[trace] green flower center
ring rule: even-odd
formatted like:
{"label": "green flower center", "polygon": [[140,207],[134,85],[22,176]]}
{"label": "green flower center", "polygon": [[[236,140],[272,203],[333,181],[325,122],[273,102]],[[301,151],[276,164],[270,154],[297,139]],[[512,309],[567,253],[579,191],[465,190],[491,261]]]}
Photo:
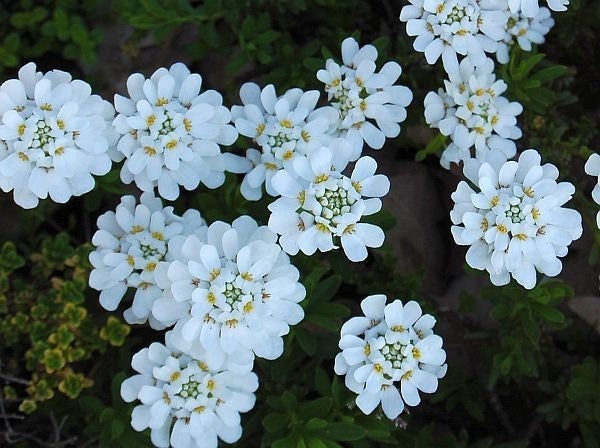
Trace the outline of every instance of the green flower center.
{"label": "green flower center", "polygon": [[43,120],[39,120],[36,125],[37,127],[33,135],[33,139],[31,144],[31,148],[39,149],[43,149],[49,143],[54,142],[55,138],[51,134],[51,127]]}
{"label": "green flower center", "polygon": [[196,398],[201,392],[200,383],[196,381],[190,379],[187,383],[183,384],[180,391],[175,395],[177,395],[183,398]]}
{"label": "green flower center", "polygon": [[342,187],[338,185],[335,185],[336,189],[325,188],[320,194],[316,196],[317,201],[321,204],[322,208],[320,216],[328,220],[332,220],[336,217],[350,212],[352,206],[357,200],[348,196],[348,192]]}
{"label": "green flower center", "polygon": [[226,303],[233,307],[236,303],[241,302],[242,290],[235,286],[231,283],[226,283],[224,294],[226,298]]}
{"label": "green flower center", "polygon": [[405,358],[405,357],[401,352],[404,347],[405,346],[399,343],[392,344],[387,344],[380,350],[386,360],[387,361],[391,362],[394,368],[401,368],[402,362]]}

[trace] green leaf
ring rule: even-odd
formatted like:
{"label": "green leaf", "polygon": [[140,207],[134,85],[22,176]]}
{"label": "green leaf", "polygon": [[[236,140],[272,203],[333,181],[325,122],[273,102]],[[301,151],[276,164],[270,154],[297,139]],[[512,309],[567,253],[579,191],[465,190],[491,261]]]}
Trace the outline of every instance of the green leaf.
{"label": "green leaf", "polygon": [[345,423],[331,423],[328,427],[319,432],[324,436],[332,440],[337,441],[354,441],[363,439],[366,435],[366,430],[361,426],[355,424]]}
{"label": "green leaf", "polygon": [[522,75],[522,79],[525,79],[532,69],[536,65],[544,59],[545,55],[546,54],[540,53],[534,54],[526,58],[520,65],[518,71],[519,74]]}
{"label": "green leaf", "polygon": [[117,439],[121,436],[124,431],[125,427],[125,423],[121,420],[119,419],[115,419],[111,421],[111,437],[113,440]]}
{"label": "green leaf", "polygon": [[296,446],[298,439],[298,435],[294,433],[288,436],[283,439],[280,439],[276,441],[272,444],[272,448],[290,448]]}
{"label": "green leaf", "polygon": [[543,305],[535,303],[531,303],[531,307],[534,312],[545,320],[553,323],[562,324],[565,322],[565,317],[563,313],[551,306],[547,305]]}
{"label": "green leaf", "polygon": [[268,45],[278,39],[281,35],[282,34],[272,29],[265,32],[260,35],[254,40],[257,45],[265,47],[264,46]]}
{"label": "green leaf", "polygon": [[306,321],[313,323],[326,330],[337,333],[339,331],[339,327],[336,321],[329,318],[325,316],[319,315],[310,315],[306,317]]}
{"label": "green leaf", "polygon": [[541,333],[538,323],[533,319],[530,313],[520,313],[519,316],[523,331],[529,340],[536,346],[539,341]]}
{"label": "green leaf", "polygon": [[539,81],[542,85],[564,75],[568,69],[566,66],[558,65],[554,65],[549,67],[548,67],[538,71],[530,78]]}
{"label": "green leaf", "polygon": [[350,312],[349,308],[343,305],[336,303],[317,303],[312,309],[312,313],[318,314],[335,319],[342,319],[349,316]]}
{"label": "green leaf", "polygon": [[509,373],[513,363],[513,360],[512,355],[509,354],[502,360],[499,366],[501,374],[505,376]]}
{"label": "green leaf", "polygon": [[297,400],[295,396],[291,393],[288,391],[284,391],[281,397],[281,401],[287,411],[291,411],[290,412],[295,410],[297,406]]}
{"label": "green leaf", "polygon": [[287,415],[283,413],[277,413],[273,412],[268,414],[263,418],[262,423],[265,428],[268,432],[276,432],[281,430],[285,428],[289,421],[289,419]]}
{"label": "green leaf", "polygon": [[339,289],[342,280],[340,275],[332,275],[331,276],[322,281],[318,284],[314,293],[315,299],[322,302],[328,301],[333,298]]}
{"label": "green leaf", "polygon": [[305,440],[308,447],[309,448],[329,448],[327,444],[323,441],[317,438],[310,436],[305,436]]}
{"label": "green leaf", "polygon": [[314,417],[316,418],[312,418],[306,422],[304,426],[307,431],[314,431],[320,429],[325,428],[328,424],[327,420],[326,420]]}
{"label": "green leaf", "polygon": [[70,34],[68,17],[66,12],[62,8],[58,8],[54,10],[53,17],[54,27],[56,31],[56,35],[58,39],[62,41],[66,41]]}
{"label": "green leaf", "polygon": [[329,376],[325,370],[319,365],[315,370],[314,380],[315,388],[318,393],[323,396],[328,396],[331,392],[331,381]]}
{"label": "green leaf", "polygon": [[327,416],[330,411],[333,404],[333,399],[330,397],[323,397],[304,403],[300,403],[298,406],[298,415],[304,419],[308,419],[312,417],[323,417]]}
{"label": "green leaf", "polygon": [[300,327],[295,330],[295,336],[298,343],[302,349],[307,355],[312,356],[315,354],[317,346],[317,342],[314,335],[303,328]]}

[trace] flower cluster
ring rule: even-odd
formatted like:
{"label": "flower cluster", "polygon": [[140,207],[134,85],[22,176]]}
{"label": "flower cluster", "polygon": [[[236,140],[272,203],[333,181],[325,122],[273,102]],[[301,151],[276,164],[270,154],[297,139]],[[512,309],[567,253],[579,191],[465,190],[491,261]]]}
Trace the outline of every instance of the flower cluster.
{"label": "flower cluster", "polygon": [[173,332],[173,341],[180,348],[189,352],[198,344],[213,354],[220,353],[253,359],[254,355],[268,359],[278,358],[283,352],[282,337],[289,332],[289,326],[297,324],[305,316],[302,308],[298,303],[305,298],[305,288],[298,282],[299,273],[276,242],[277,236],[264,226],[259,227],[251,217],[244,216],[235,220],[231,225],[218,221],[208,227],[205,240],[195,235],[189,236],[173,254],[173,262],[157,269],[158,284],[166,291],[165,296],[154,303],[153,316],[166,326],[175,325]]}
{"label": "flower cluster", "polygon": [[505,36],[498,46],[496,57],[499,63],[504,64],[508,63],[509,59],[509,49],[516,44],[524,51],[531,51],[532,44],[541,44],[545,42],[545,36],[554,25],[554,21],[548,8],[541,7],[533,17],[528,17],[524,15],[522,11],[510,14],[507,24]]}
{"label": "flower cluster", "polygon": [[508,17],[508,10],[502,7],[502,2],[491,1],[485,2],[478,0],[410,0],[410,4],[401,9],[400,20],[405,23],[408,36],[417,36],[413,45],[414,49],[425,54],[426,59],[429,64],[434,64],[441,56],[444,68],[449,73],[458,72],[458,54],[471,58],[475,64],[482,64],[485,59],[485,52],[495,53],[498,47],[498,43],[504,38]]}
{"label": "flower cluster", "polygon": [[[434,334],[432,329],[436,322],[432,315],[423,315],[420,307],[416,301],[410,301],[403,305],[400,299],[386,305],[386,295],[370,295],[360,303],[365,316],[353,317],[342,326],[339,346],[342,351],[335,358],[335,372],[340,375],[345,375],[345,383],[348,388],[357,394],[356,404],[365,414],[369,414],[381,403],[384,414],[390,419],[395,419],[404,409],[404,405],[415,406],[420,403],[419,391],[431,394],[437,390],[439,379],[444,377],[447,369],[445,362],[446,354],[442,347],[443,339],[439,336]],[[397,385],[399,381],[400,392]]]}
{"label": "flower cluster", "polygon": [[508,89],[504,80],[496,80],[493,61],[487,57],[484,64],[475,66],[468,57],[461,61],[458,72],[449,74],[449,80],[445,80],[445,89],[440,89],[438,93],[429,92],[425,98],[425,119],[432,128],[439,128],[441,133],[451,137],[452,143],[442,154],[441,164],[448,169],[450,162],[466,161],[471,158],[471,148],[475,147],[475,158],[481,162],[488,160],[499,160],[503,162],[516,154],[516,146],[513,140],[520,138],[522,134],[515,117],[522,112],[522,106],[516,102],[509,102],[502,94]]}
{"label": "flower cluster", "polygon": [[253,200],[261,199],[263,183],[269,196],[277,196],[271,184],[271,177],[282,168],[292,170],[296,156],[310,154],[332,140],[331,131],[337,120],[337,112],[330,107],[316,108],[320,93],[316,91],[305,92],[297,88],[288,90],[284,95],[277,97],[274,85],[269,85],[261,90],[255,83],[245,83],[239,92],[244,106],[232,106],[232,118],[240,134],[252,138],[253,142],[260,147],[260,151],[254,148],[248,148],[246,156],[253,166],[245,176],[241,186],[241,193],[246,199]]}
{"label": "flower cluster", "polygon": [[135,293],[131,307],[124,312],[125,320],[130,323],[144,323],[149,319],[151,326],[155,328],[164,328],[150,313],[155,300],[162,296],[162,290],[156,285],[155,272],[160,263],[167,263],[171,259],[168,247],[172,240],[192,234],[201,234],[207,232],[204,221],[196,210],[188,210],[181,218],[173,213],[173,207],[163,207],[161,201],[150,192],[144,192],[138,205],[133,196],[124,196],[114,212],[109,210],[98,218],[98,230],[91,239],[96,248],[90,255],[90,261],[94,268],[91,272],[89,282],[91,287],[100,291],[100,304],[109,311],[114,311],[119,305],[128,288],[135,288]]}
{"label": "flower cluster", "polygon": [[[511,13],[522,13],[522,15],[529,18],[533,18],[538,15],[540,8],[538,0],[508,0],[508,6]],[[547,0],[548,7],[554,11],[566,11],[570,1],[568,0]]]}
{"label": "flower cluster", "polygon": [[511,276],[528,290],[536,285],[536,270],[548,276],[555,276],[563,269],[559,258],[567,254],[570,243],[582,235],[581,217],[578,211],[561,207],[572,198],[575,188],[569,182],[556,182],[559,170],[552,164],[540,165],[541,157],[536,150],[530,149],[521,153],[518,160],[495,165],[485,162],[479,168],[476,162],[465,166],[465,175],[473,183],[474,189],[465,181],[461,181],[452,196],[455,205],[451,213],[453,236],[457,244],[470,246],[466,255],[466,261],[472,268],[488,271],[493,285],[504,285],[509,283]]}
{"label": "flower cluster", "polygon": [[127,88],[130,98],[115,94],[115,107],[118,114],[113,123],[114,129],[121,135],[116,148],[127,158],[121,170],[121,180],[126,183],[134,181],[137,187],[144,191],[152,191],[158,185],[159,196],[174,201],[179,195],[179,185],[188,190],[194,190],[201,183],[210,188],[216,188],[224,183],[226,169],[236,172],[245,169],[246,165],[242,160],[237,160],[231,153],[227,157],[221,153],[220,145],[230,145],[236,141],[238,133],[230,123],[231,113],[222,103],[222,96],[214,90],[208,90],[200,94],[202,79],[199,74],[192,74],[184,64],[176,63],[168,69],[160,68],[147,80],[139,73],[131,75],[127,81]]}
{"label": "flower cluster", "polygon": [[[592,192],[592,197],[597,204],[600,204],[600,155],[596,153],[592,153],[586,162],[585,167],[585,172],[589,175],[597,177],[597,181]],[[598,212],[597,217],[597,225],[600,229],[600,212]]]}
{"label": "flower cluster", "polygon": [[337,136],[347,139],[352,145],[354,150],[350,160],[355,161],[361,155],[364,143],[374,149],[382,149],[386,139],[398,136],[400,132],[399,124],[406,119],[406,108],[412,101],[412,92],[405,86],[395,85],[402,72],[400,65],[395,62],[387,62],[377,73],[375,62],[379,54],[373,45],[366,45],[361,48],[353,38],[349,37],[342,42],[342,66],[330,58],[326,62],[326,68],[317,71],[317,78],[324,83],[329,102],[338,112],[337,129]]}
{"label": "flower cluster", "polygon": [[298,282],[299,273],[277,243],[277,235],[245,215],[228,224],[218,221],[206,226],[198,211],[189,210],[181,217],[174,214],[172,207],[163,207],[161,201],[150,192],[144,192],[138,205],[133,196],[124,196],[115,212],[107,212],[98,219],[99,229],[92,239],[97,249],[89,255],[94,268],[89,280],[91,286],[101,291],[100,302],[105,309],[116,310],[129,286],[136,290],[131,306],[123,313],[129,323],[149,323],[155,330],[175,326],[165,336],[166,345],[155,343],[133,356],[132,367],[140,373],[122,383],[121,394],[126,401],[141,400],[132,415],[132,426],[139,431],[150,428],[153,445],[164,447],[216,447],[219,439],[233,444],[242,434],[239,413],[249,411],[254,405],[254,392],[258,387],[258,379],[252,371],[255,356],[273,360],[282,355],[283,336],[305,316],[299,303],[306,295],[304,286]]}
{"label": "flower cluster", "polygon": [[218,360],[204,352],[193,358],[175,349],[169,342],[169,334],[167,334],[167,344],[154,343],[136,353],[132,360],[132,367],[139,373],[123,381],[121,388],[121,395],[126,402],[141,401],[133,410],[131,421],[132,427],[139,432],[150,427],[152,443],[158,447],[186,448],[191,447],[217,447],[219,439],[227,443],[235,443],[241,436],[240,413],[246,412],[253,408],[255,401],[254,393],[258,387],[258,378],[251,370],[251,365],[242,368],[232,365],[225,359]]}
{"label": "flower cluster", "polygon": [[19,69],[18,78],[5,81],[0,87],[0,186],[4,192],[12,191],[16,203],[24,208],[35,208],[41,200],[49,196],[54,202],[65,203],[73,196],[80,196],[92,190],[95,184],[93,175],[104,175],[111,169],[112,161],[119,158],[114,148],[116,138],[110,124],[114,116],[114,110],[110,103],[91,93],[91,87],[82,80],[73,80],[69,73],[57,70],[45,73],[37,72],[35,64],[30,63]]}
{"label": "flower cluster", "polygon": [[323,252],[338,248],[336,240],[340,242],[347,257],[352,261],[361,261],[367,257],[367,247],[379,247],[383,244],[384,234],[380,228],[372,224],[359,222],[363,216],[373,214],[381,209],[381,197],[388,193],[390,186],[388,176],[375,174],[377,164],[373,158],[366,156],[360,158],[356,163],[350,177],[341,174],[348,161],[348,155],[352,150],[347,141],[337,138],[329,147],[324,147],[307,157],[298,158],[294,165],[297,176],[285,169],[277,173],[272,180],[273,188],[282,196],[267,207],[272,212],[269,220],[269,228],[281,235],[280,244],[285,251],[293,255],[300,251],[310,256],[318,250]]}
{"label": "flower cluster", "polygon": [[[283,169],[297,178],[302,175],[296,171],[296,158],[309,157],[323,147],[331,145],[334,139],[341,138],[349,142],[353,150],[348,156],[349,161],[356,161],[362,153],[364,143],[375,149],[382,149],[386,139],[398,136],[400,132],[399,124],[406,119],[406,108],[412,100],[412,92],[407,87],[395,84],[403,71],[397,62],[388,62],[376,73],[376,61],[378,54],[374,46],[367,45],[361,48],[353,38],[346,38],[342,44],[343,66],[330,59],[326,60],[326,68],[318,71],[317,78],[324,83],[329,105],[317,107],[320,94],[316,91],[304,91],[294,87],[278,97],[274,85],[268,85],[262,89],[254,83],[245,83],[240,90],[241,106],[232,106],[232,117],[239,133],[250,138],[259,149],[249,148],[246,153],[246,173],[241,186],[241,193],[247,200],[261,199],[263,183],[268,194],[275,197],[279,195],[272,183],[273,177]],[[244,170],[240,164],[238,171]]]}

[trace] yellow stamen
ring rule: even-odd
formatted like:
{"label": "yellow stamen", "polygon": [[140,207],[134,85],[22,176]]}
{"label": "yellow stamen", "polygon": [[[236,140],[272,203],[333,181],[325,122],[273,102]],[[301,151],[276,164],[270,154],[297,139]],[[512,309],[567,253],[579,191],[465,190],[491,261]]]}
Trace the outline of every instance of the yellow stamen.
{"label": "yellow stamen", "polygon": [[153,262],[151,262],[146,265],[146,270],[151,272],[155,270],[157,266],[157,263]]}
{"label": "yellow stamen", "polygon": [[325,224],[321,223],[316,223],[315,226],[318,231],[325,233],[330,233],[330,231],[328,227]]}
{"label": "yellow stamen", "polygon": [[315,183],[321,183],[327,181],[329,178],[330,177],[326,174],[319,174],[315,179]]}

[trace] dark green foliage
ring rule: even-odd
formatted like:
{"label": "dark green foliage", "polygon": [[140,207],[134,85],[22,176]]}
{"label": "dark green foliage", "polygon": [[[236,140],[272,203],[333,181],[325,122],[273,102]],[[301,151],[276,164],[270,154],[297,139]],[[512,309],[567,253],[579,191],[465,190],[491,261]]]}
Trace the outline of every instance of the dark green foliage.
{"label": "dark green foliage", "polygon": [[[457,307],[449,306],[446,298],[424,296],[423,271],[398,272],[395,249],[387,245],[358,265],[335,251],[315,257],[295,256],[292,261],[300,270],[308,295],[302,304],[307,317],[286,336],[284,356],[275,361],[258,360],[256,366],[260,381],[256,407],[243,417],[244,434],[237,447],[310,448],[355,447],[457,448],[596,447],[600,446],[600,370],[597,333],[567,308],[579,285],[545,280],[530,292],[517,285],[462,291]],[[130,58],[134,69],[148,74],[171,62],[171,51],[205,77],[204,87],[223,91],[226,105],[239,104],[238,92],[241,82],[274,83],[279,94],[289,88],[322,89],[314,74],[328,57],[340,58],[340,41],[349,35],[378,47],[381,63],[396,59],[404,68],[400,83],[413,89],[414,99],[400,137],[387,142],[385,151],[396,159],[418,160],[436,170],[447,139],[424,125],[423,97],[440,86],[445,76],[441,64],[425,65],[423,54],[415,52],[397,16],[405,2],[350,0],[116,0],[112,2],[61,0],[16,0],[0,5],[0,83],[26,61],[35,60],[42,69],[60,68],[78,72],[83,64],[91,72],[107,63],[96,55],[102,38],[112,40],[114,26],[127,34],[120,56]],[[131,375],[131,354],[163,336],[157,332],[125,326],[117,313],[108,314],[98,307],[98,293],[86,287],[90,268],[87,255],[96,217],[135,189],[120,183],[118,166],[98,180],[94,191],[63,206],[44,201],[36,210],[22,211],[5,199],[6,216],[19,227],[3,236],[0,251],[0,382],[1,414],[27,415],[26,420],[1,418],[0,445],[73,447],[88,446],[137,448],[150,446],[147,433],[135,433],[129,425],[132,404],[124,404],[118,393],[122,378]],[[591,152],[598,150],[597,72],[593,67],[600,10],[592,0],[572,0],[568,12],[552,14],[557,22],[541,49],[526,53],[513,48],[509,65],[497,67],[497,75],[509,84],[507,95],[525,106],[519,121],[524,133],[519,148],[539,148],[544,161],[557,164],[562,178],[575,183],[578,192],[572,206],[580,210],[590,234],[589,262],[596,270],[600,260],[600,235],[595,224],[596,205],[590,199],[592,180],[583,175],[582,165]],[[365,417],[354,405],[354,396],[332,371],[342,321],[360,313],[360,302],[366,295],[379,293],[405,300],[417,298],[425,311],[434,314],[448,354],[449,370],[438,391],[392,423],[378,411]],[[178,214],[193,206],[208,220],[230,221],[245,213],[266,224],[270,198],[248,203],[239,192],[239,176],[228,175],[225,185],[214,191],[185,192],[175,205]],[[108,86],[106,99],[124,88],[118,66],[109,78],[94,80]],[[388,232],[395,226],[393,215],[385,210],[368,218]],[[233,150],[243,152],[252,143],[242,138]]]}
{"label": "dark green foliage", "polygon": [[78,60],[86,64],[95,63],[97,47],[101,39],[101,33],[91,28],[97,19],[98,11],[103,2],[96,0],[81,2],[73,0],[15,0],[4,3],[0,10],[0,74],[4,74],[7,68],[13,69],[27,62],[50,56],[61,56],[68,60]]}

